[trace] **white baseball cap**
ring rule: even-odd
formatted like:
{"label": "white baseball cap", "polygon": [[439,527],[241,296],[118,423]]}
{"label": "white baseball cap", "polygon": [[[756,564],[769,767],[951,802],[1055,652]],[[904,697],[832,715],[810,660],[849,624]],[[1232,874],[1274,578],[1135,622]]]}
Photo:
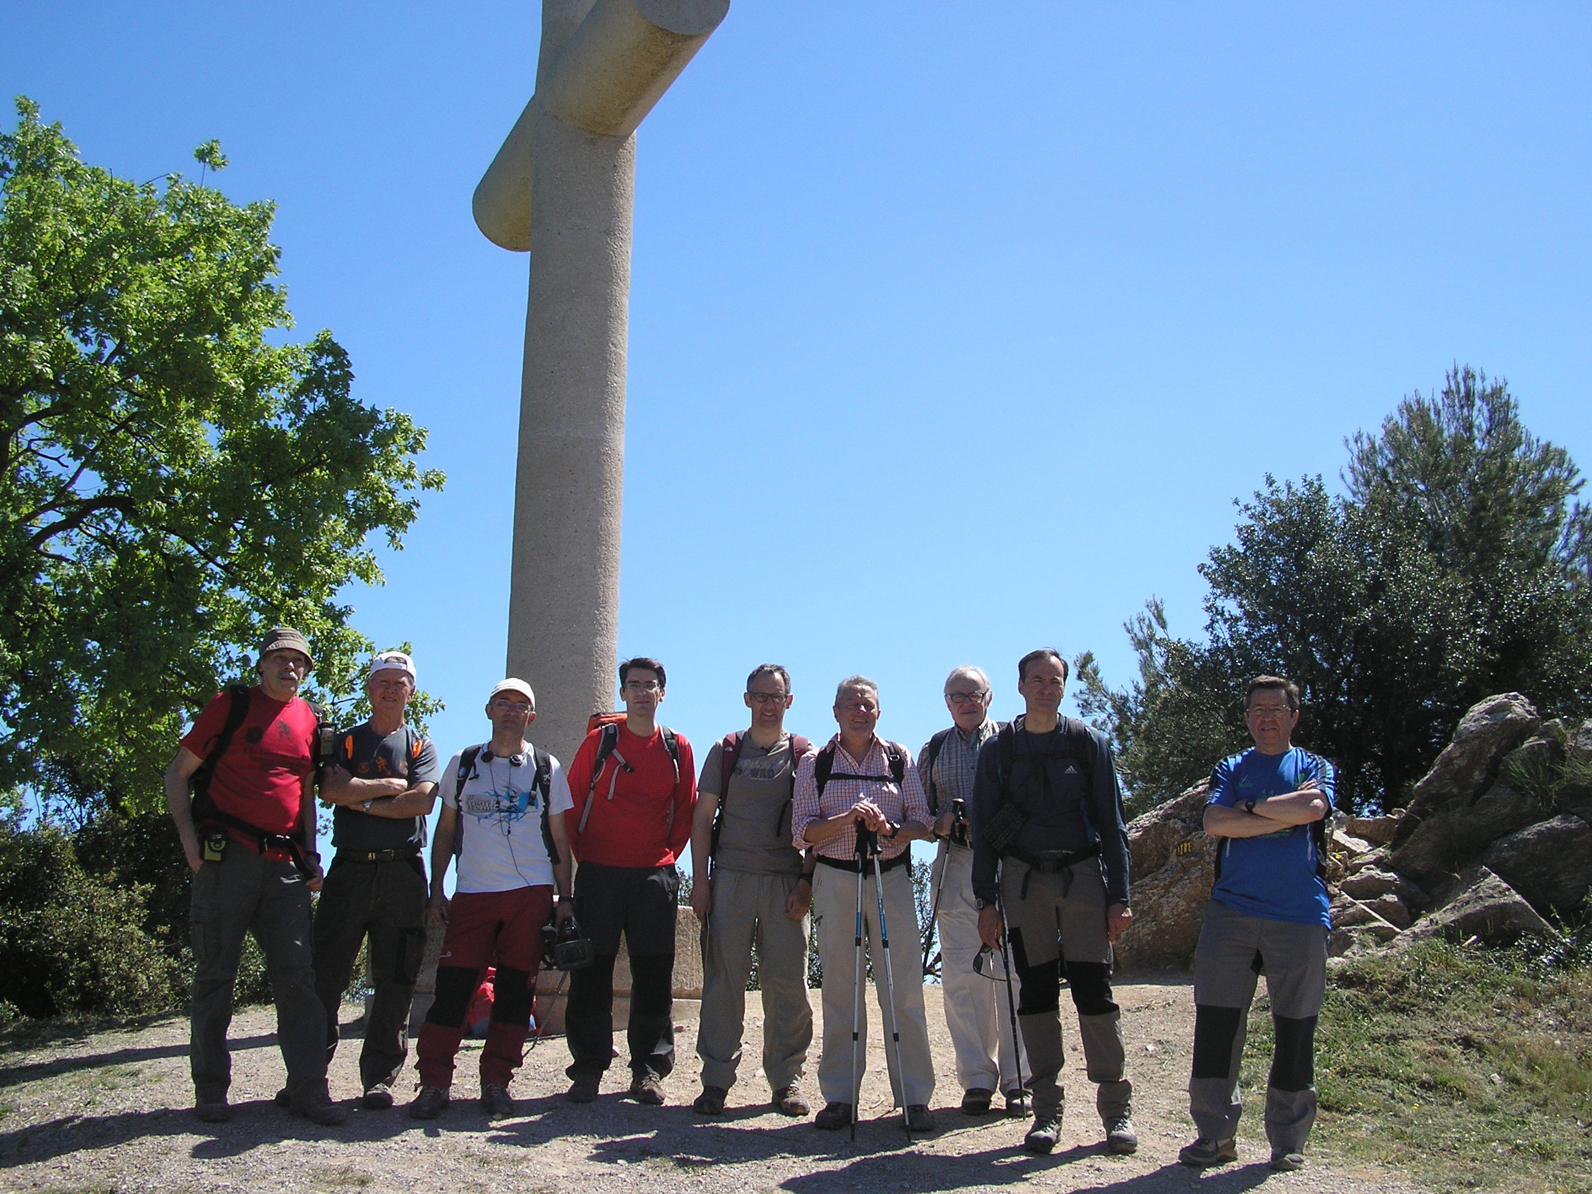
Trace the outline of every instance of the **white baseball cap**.
{"label": "white baseball cap", "polygon": [[488,697],[489,702],[499,694],[508,691],[520,693],[529,700],[533,709],[535,708],[536,700],[534,692],[527,681],[517,678],[506,678],[493,687]]}
{"label": "white baseball cap", "polygon": [[369,668],[369,675],[373,677],[380,672],[389,671],[398,671],[407,675],[413,684],[418,680],[412,659],[407,654],[397,651],[386,651],[374,656]]}

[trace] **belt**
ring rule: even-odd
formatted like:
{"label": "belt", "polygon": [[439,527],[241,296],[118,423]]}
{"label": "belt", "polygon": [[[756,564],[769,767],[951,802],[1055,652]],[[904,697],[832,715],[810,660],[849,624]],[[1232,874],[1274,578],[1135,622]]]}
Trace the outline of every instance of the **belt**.
{"label": "belt", "polygon": [[354,851],[339,849],[334,861],[354,863],[381,863],[407,860],[418,857],[421,849],[418,845],[402,848],[373,851]]}
{"label": "belt", "polygon": [[1005,853],[1028,865],[1034,871],[1041,874],[1055,874],[1068,869],[1080,862],[1099,856],[1101,852],[1100,843],[1095,844],[1081,851],[1049,857],[1034,854],[1014,846],[1009,846]]}
{"label": "belt", "polygon": [[[862,861],[857,859],[835,859],[820,854],[816,857],[818,863],[840,870],[855,874],[864,872]],[[881,873],[889,871],[908,862],[910,858],[910,849],[892,858],[878,860]],[[872,873],[871,859],[865,873]]]}

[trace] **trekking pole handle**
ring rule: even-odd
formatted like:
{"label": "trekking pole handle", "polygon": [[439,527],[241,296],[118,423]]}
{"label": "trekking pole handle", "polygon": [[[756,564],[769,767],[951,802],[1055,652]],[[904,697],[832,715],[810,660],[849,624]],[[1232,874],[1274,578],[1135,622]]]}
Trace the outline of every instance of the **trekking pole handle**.
{"label": "trekking pole handle", "polygon": [[865,859],[875,856],[879,851],[878,837],[877,832],[864,826],[861,822],[857,822],[855,830],[856,840],[856,853],[859,858]]}

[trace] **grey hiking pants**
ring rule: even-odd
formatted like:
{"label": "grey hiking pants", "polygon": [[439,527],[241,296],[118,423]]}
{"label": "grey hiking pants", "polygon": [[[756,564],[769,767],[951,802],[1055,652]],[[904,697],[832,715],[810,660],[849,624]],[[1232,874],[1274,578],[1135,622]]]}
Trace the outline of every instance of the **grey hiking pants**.
{"label": "grey hiking pants", "polygon": [[802,1074],[813,1033],[813,1019],[807,993],[807,918],[793,921],[785,915],[786,902],[797,883],[797,875],[756,874],[716,869],[712,877],[712,899],[703,941],[703,987],[697,1052],[703,1063],[702,1083],[728,1089],[734,1084],[741,1059],[747,984],[755,945],[763,1015],[762,1069],[772,1091],[782,1090]]}
{"label": "grey hiking pants", "polygon": [[1239,1072],[1246,1035],[1248,1012],[1260,972],[1265,974],[1271,1001],[1276,1043],[1266,1094],[1264,1125],[1273,1153],[1302,1152],[1317,1113],[1317,1097],[1313,1082],[1313,1034],[1324,996],[1328,933],[1324,926],[1292,924],[1246,915],[1213,900],[1207,902],[1195,960],[1196,1019],[1193,1064],[1189,1087],[1191,1115],[1201,1138],[1226,1141],[1235,1135],[1242,1111]]}
{"label": "grey hiking pants", "polygon": [[226,1038],[233,1010],[234,987],[245,934],[252,931],[265,956],[277,1014],[277,1039],[287,1070],[288,1088],[295,1101],[325,1091],[327,1066],[324,1009],[316,993],[311,950],[312,926],[310,893],[291,861],[272,861],[236,841],[229,843],[224,862],[204,862],[193,878],[190,917],[191,942],[196,969],[191,995],[191,1070],[197,1098],[200,1102],[221,1101],[230,1086],[231,1064]]}
{"label": "grey hiking pants", "polygon": [[1088,859],[1055,874],[1043,874],[1010,856],[1002,861],[1001,902],[1020,979],[1019,1021],[1032,1075],[1031,1087],[1036,1114],[1061,1112],[1065,1092],[1059,1076],[1065,1063],[1058,994],[1063,967],[1077,1014],[1088,1080],[1097,1084],[1096,1108],[1103,1121],[1131,1114],[1132,1086],[1125,1073],[1125,1051],[1119,1006],[1114,1003],[1110,983],[1111,948],[1106,931],[1107,897],[1098,859]]}

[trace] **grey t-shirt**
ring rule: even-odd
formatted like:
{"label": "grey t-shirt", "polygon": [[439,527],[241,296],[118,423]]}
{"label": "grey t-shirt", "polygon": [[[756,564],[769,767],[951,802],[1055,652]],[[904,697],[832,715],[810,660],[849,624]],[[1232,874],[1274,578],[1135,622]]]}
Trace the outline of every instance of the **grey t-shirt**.
{"label": "grey t-shirt", "polygon": [[[407,725],[382,738],[366,722],[341,732],[335,741],[336,763],[358,779],[405,777],[410,787],[441,779],[436,751],[430,739]],[[338,805],[333,815],[333,843],[336,848],[362,852],[425,846],[425,819],[421,817],[396,819],[367,814],[358,807]]]}
{"label": "grey t-shirt", "polygon": [[[728,797],[720,799],[720,834],[714,861],[715,868],[754,874],[799,874],[802,868],[802,854],[792,846],[791,807],[795,761],[791,756],[791,737],[785,734],[772,748],[763,749],[743,730],[739,755],[729,783]],[[698,785],[698,794],[721,797],[723,740],[718,741],[706,755]]]}

